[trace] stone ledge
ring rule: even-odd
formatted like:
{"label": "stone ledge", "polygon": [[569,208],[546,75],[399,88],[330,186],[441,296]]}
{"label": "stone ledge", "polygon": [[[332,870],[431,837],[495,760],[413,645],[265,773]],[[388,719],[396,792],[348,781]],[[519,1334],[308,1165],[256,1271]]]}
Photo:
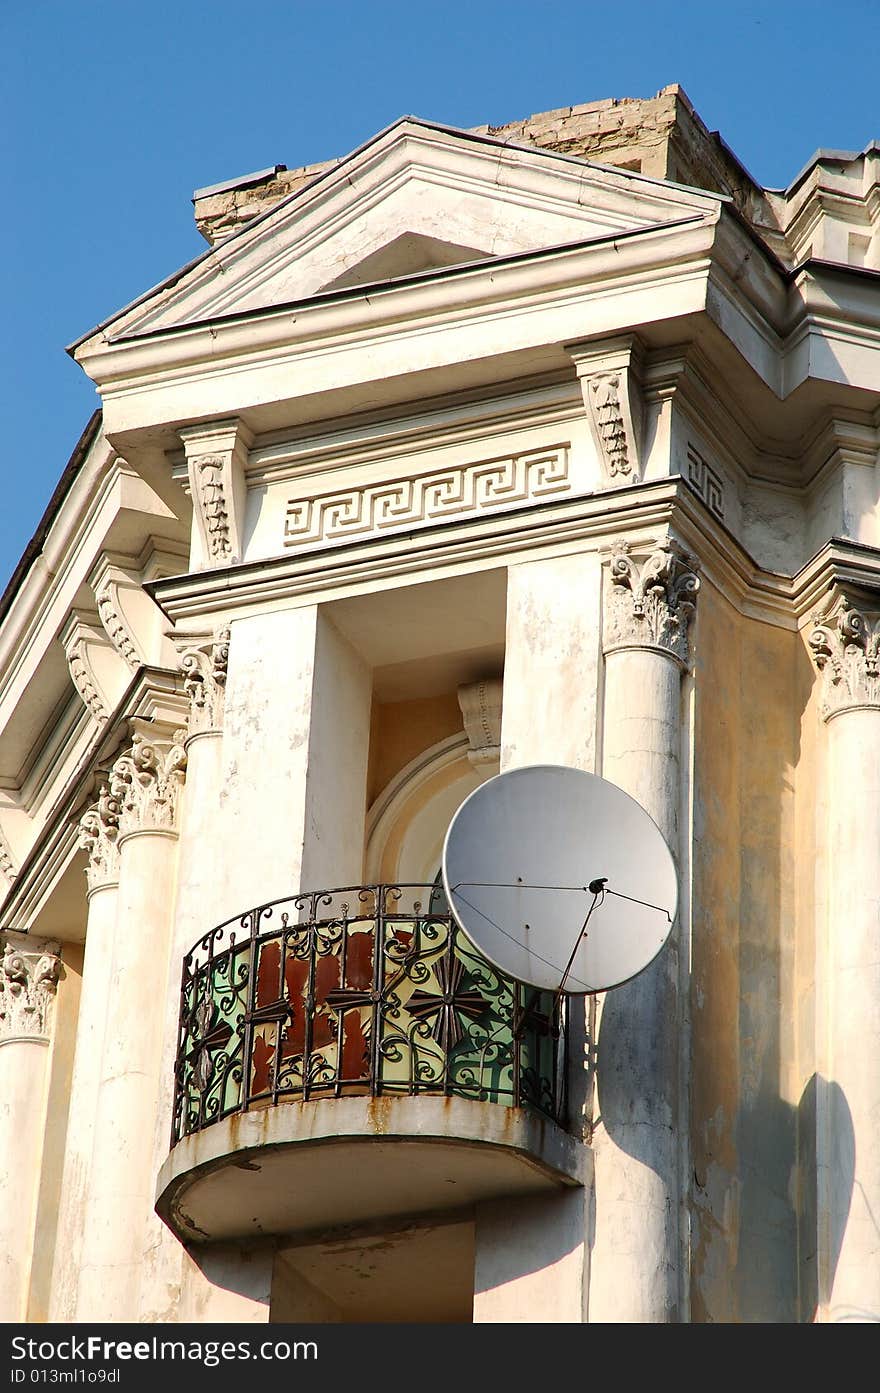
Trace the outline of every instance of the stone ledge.
{"label": "stone ledge", "polygon": [[181,1141],[171,1152],[158,1177],[156,1211],[182,1241],[200,1243],[217,1240],[283,1234],[465,1206],[509,1195],[534,1195],[589,1183],[590,1149],[535,1112],[457,1098],[366,1096],[281,1104],[228,1117]]}

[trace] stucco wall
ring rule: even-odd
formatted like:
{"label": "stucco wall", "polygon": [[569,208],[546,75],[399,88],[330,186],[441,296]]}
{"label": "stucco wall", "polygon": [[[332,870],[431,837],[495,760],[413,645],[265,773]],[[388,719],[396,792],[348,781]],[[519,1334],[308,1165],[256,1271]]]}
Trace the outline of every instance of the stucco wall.
{"label": "stucco wall", "polygon": [[798,756],[795,662],[797,636],[787,630],[743,618],[706,582],[701,593],[695,681],[692,994],[692,1318],[697,1321],[793,1320],[797,1318],[797,1102],[790,1090],[796,1047],[794,820],[794,771]]}

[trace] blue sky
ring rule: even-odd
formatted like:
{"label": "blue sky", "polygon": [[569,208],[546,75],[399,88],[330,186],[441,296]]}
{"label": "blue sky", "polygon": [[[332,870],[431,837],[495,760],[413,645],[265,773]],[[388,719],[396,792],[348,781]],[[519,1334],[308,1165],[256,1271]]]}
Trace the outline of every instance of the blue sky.
{"label": "blue sky", "polygon": [[280,162],[291,167],[344,154],[405,112],[461,127],[513,120],[539,111],[606,97],[649,96],[672,81],[681,83],[709,128],[718,130],[755,176],[766,185],[785,186],[818,146],[857,149],[880,136],[880,0],[789,0],[721,6],[691,0],[543,3],[539,0],[441,0],[433,5],[397,0],[253,0],[246,5],[228,0],[0,0],[0,163],[3,181],[0,245],[5,315],[0,344],[0,404],[4,426],[0,518],[0,588],[7,581],[97,400],[92,385],[64,352],[65,345],[205,248],[192,223],[192,190]]}

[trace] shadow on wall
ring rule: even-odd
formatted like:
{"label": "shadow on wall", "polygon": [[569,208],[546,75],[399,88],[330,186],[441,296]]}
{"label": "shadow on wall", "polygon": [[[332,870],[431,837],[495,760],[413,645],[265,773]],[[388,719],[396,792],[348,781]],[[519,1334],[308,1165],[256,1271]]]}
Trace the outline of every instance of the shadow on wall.
{"label": "shadow on wall", "polygon": [[[800,1194],[799,1236],[802,1258],[801,1319],[812,1322],[820,1306],[829,1303],[851,1203],[855,1171],[855,1140],[851,1114],[845,1095],[838,1084],[814,1074],[803,1091],[797,1112]],[[820,1135],[826,1138],[833,1175],[822,1186],[816,1140]],[[820,1266],[818,1249],[820,1225],[827,1226],[828,1260]],[[858,1309],[832,1315],[835,1321],[860,1321],[873,1318]],[[821,1188],[825,1188],[824,1205],[820,1200]]]}
{"label": "shadow on wall", "polygon": [[[695,1173],[696,1201],[692,1246],[712,1250],[712,1242],[706,1243],[706,1225],[717,1228],[716,1255],[736,1253],[735,1266],[715,1271],[714,1318],[707,1309],[701,1317],[749,1322],[798,1320],[809,1323],[830,1299],[852,1197],[855,1169],[855,1137],[849,1106],[840,1085],[814,1074],[795,1108],[778,1097],[764,1097],[758,1110],[765,1144],[756,1154],[740,1155],[741,1172],[733,1185],[729,1173],[716,1193],[717,1175]],[[671,1143],[671,1129],[656,1102],[640,1097],[634,1082],[645,1055],[662,1047],[659,1038],[632,1025],[637,1003],[622,989],[614,994],[613,1009],[603,1017],[598,1077],[602,1124],[615,1144],[648,1168],[656,1171],[657,1126],[664,1128]],[[759,1173],[765,1164],[773,1172],[799,1178],[790,1193],[769,1194],[777,1188]],[[826,1136],[831,1172],[825,1180],[818,1167],[817,1136]],[[861,1321],[867,1318],[863,1311],[831,1312],[835,1321]],[[827,1259],[819,1263],[820,1225],[827,1245]],[[748,1130],[753,1138],[759,1118],[753,1109]],[[603,1196],[597,1191],[594,1202],[601,1208]],[[785,1271],[779,1268],[780,1253],[784,1253]],[[763,1151],[775,1153],[769,1162]]]}

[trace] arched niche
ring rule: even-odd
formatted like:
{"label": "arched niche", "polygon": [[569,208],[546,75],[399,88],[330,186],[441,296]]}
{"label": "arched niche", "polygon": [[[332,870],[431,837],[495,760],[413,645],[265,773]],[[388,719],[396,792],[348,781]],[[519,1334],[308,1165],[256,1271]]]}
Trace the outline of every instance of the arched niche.
{"label": "arched niche", "polygon": [[498,772],[498,763],[493,761],[473,765],[468,758],[470,747],[467,736],[463,732],[432,745],[407,764],[389,783],[376,799],[368,813],[365,864],[368,883],[430,883],[436,878],[447,828],[459,804],[477,787]]}

